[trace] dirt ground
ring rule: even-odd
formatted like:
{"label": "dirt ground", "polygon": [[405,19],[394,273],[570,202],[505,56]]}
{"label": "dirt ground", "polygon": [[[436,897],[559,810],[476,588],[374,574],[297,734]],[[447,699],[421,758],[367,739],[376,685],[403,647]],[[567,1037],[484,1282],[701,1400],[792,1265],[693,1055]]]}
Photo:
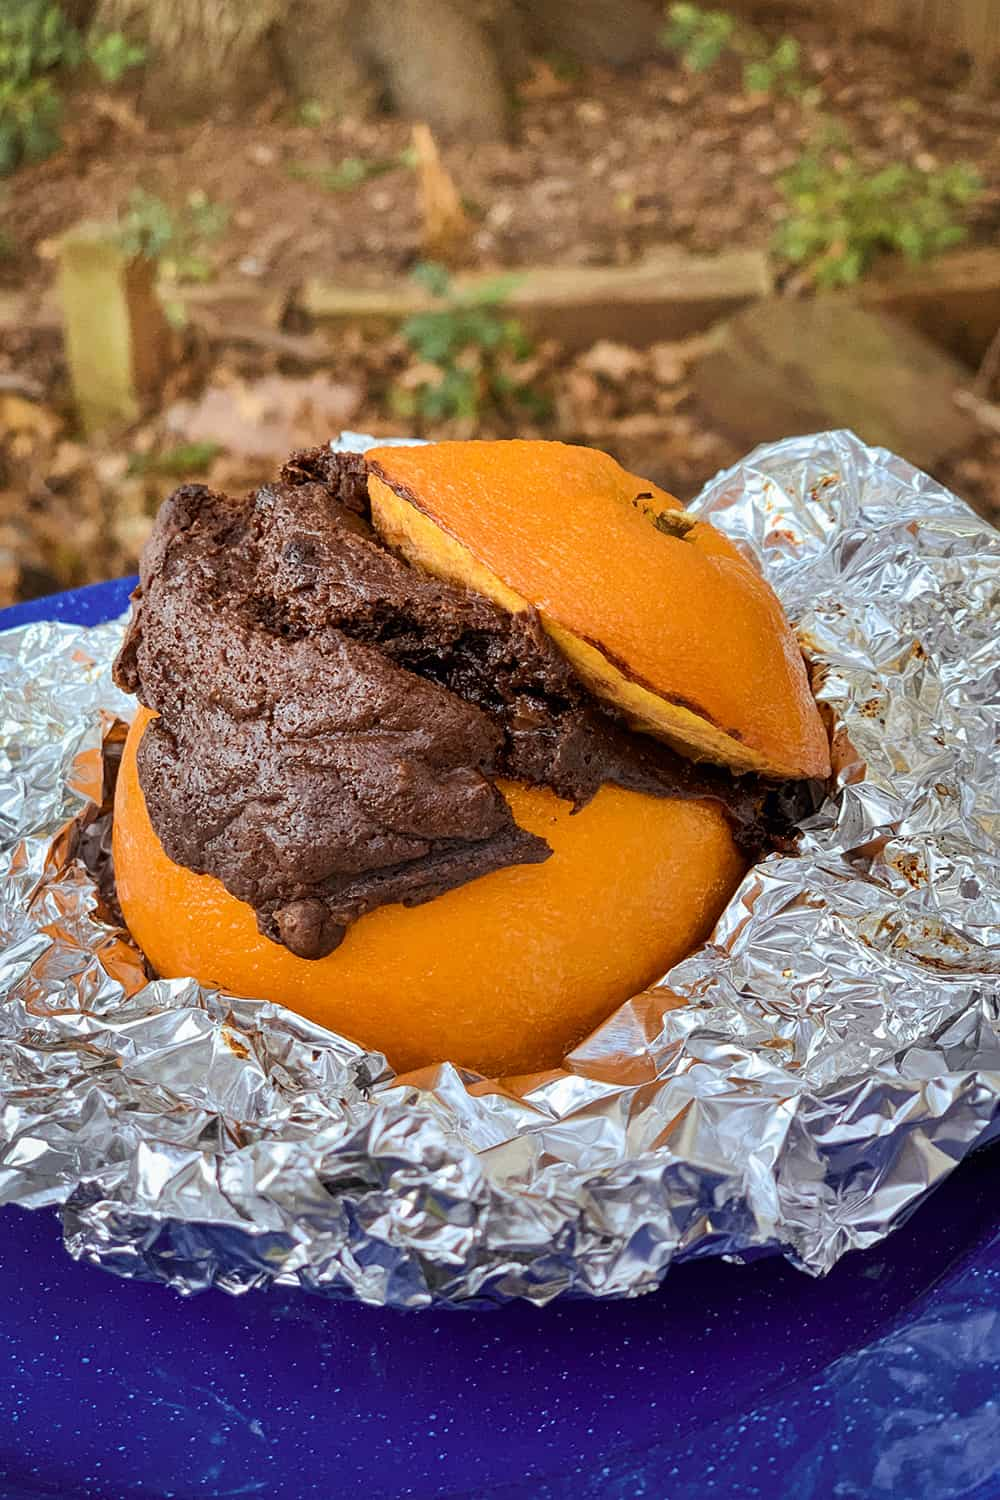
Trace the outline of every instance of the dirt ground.
{"label": "dirt ground", "polygon": [[[67,396],[59,330],[33,311],[43,308],[52,284],[56,236],[81,217],[112,214],[137,186],[177,206],[196,191],[229,211],[226,231],[198,247],[204,276],[257,289],[261,304],[273,304],[313,277],[370,285],[412,267],[422,254],[415,173],[403,160],[410,129],[398,120],[295,125],[279,100],[251,121],[218,121],[172,133],[148,131],[121,93],[80,95],[69,102],[62,152],[0,184],[0,212],[10,252],[0,257],[0,295],[15,295],[20,314],[0,329],[0,603],[133,570],[159,500],[181,479],[195,475],[220,488],[242,488],[266,480],[287,451],[345,426],[384,434],[412,430],[394,396],[414,374],[414,357],[397,335],[373,339],[352,330],[325,341],[317,358],[291,346],[310,329],[286,324],[287,346],[241,347],[189,330],[184,358],[163,392],[161,406],[132,431],[100,444],[81,441]],[[675,243],[698,252],[769,243],[782,207],[774,179],[800,153],[809,130],[807,112],[791,100],[747,99],[735,70],[692,76],[667,57],[629,78],[594,70],[568,77],[542,63],[521,96],[514,144],[443,151],[475,227],[471,259],[484,268],[540,264],[627,263],[649,247]],[[698,339],[639,351],[608,342],[572,358],[553,345],[535,351],[529,374],[548,407],[546,419],[484,409],[477,423],[424,425],[424,435],[541,435],[597,444],[685,499],[740,452],[706,420],[691,392],[690,372],[703,347]],[[994,243],[1000,233],[1000,97],[977,100],[964,93],[965,65],[872,40],[837,41],[822,27],[802,25],[803,72],[822,78],[827,110],[847,123],[873,164],[903,160],[924,168],[963,160],[978,167],[986,187],[969,220],[972,243]],[[986,420],[978,440],[940,466],[938,475],[987,515],[1000,516],[1000,428]],[[380,169],[366,180],[333,191],[319,175],[355,157]]]}
{"label": "dirt ground", "polygon": [[[593,69],[567,80],[544,63],[520,93],[514,144],[447,148],[443,154],[477,226],[474,249],[480,265],[626,263],[650,245],[672,242],[697,251],[767,244],[782,210],[774,179],[799,155],[811,128],[809,112],[792,100],[744,96],[736,69],[721,63],[707,74],[690,74],[668,56],[627,76]],[[137,185],[177,205],[195,190],[229,209],[228,231],[208,252],[219,274],[291,285],[308,277],[337,278],[364,285],[409,268],[420,255],[417,195],[412,169],[397,164],[409,141],[409,127],[399,120],[345,121],[309,128],[288,123],[277,104],[254,119],[166,133],[146,130],[123,97],[90,94],[69,102],[64,151],[36,166],[22,169],[10,184],[4,220],[14,251],[0,266],[7,284],[47,281],[49,241],[87,215],[114,213]],[[989,240],[1000,228],[1000,98],[978,100],[962,93],[966,68],[960,60],[925,55],[867,37],[848,41],[816,25],[799,25],[804,77],[822,79],[826,112],[848,126],[875,165],[902,160],[924,167],[962,161],[978,167],[987,189],[972,218],[973,239]],[[351,188],[323,188],[321,173],[352,157],[388,168]]]}

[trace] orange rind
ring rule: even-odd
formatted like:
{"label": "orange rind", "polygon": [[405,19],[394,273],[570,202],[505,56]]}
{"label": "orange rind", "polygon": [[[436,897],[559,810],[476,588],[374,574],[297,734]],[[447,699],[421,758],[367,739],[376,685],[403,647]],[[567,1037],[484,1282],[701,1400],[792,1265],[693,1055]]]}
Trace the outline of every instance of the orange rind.
{"label": "orange rind", "polygon": [[492,1077],[557,1066],[572,1047],[634,993],[649,985],[707,936],[746,868],[719,807],[712,802],[653,797],[606,785],[578,814],[547,789],[500,783],[518,824],[546,838],[554,853],[545,863],[503,868],[416,907],[383,906],[352,923],[341,946],[324,958],[306,961],[260,934],[252,908],[230,894],[216,878],[189,870],[168,858],[152,826],[138,774],[137,750],[152,713],[140,708],[126,742],[116,794],[113,841],[118,897],[130,932],[160,976],[191,977],[229,992],[276,1002],[379,1051],[401,1072],[446,1059]]}
{"label": "orange rind", "polygon": [[373,519],[384,539],[421,567],[485,594],[510,611],[531,608],[590,690],[622,711],[633,728],[658,736],[686,755],[778,778],[824,777],[829,774],[828,741],[811,692],[799,645],[770,586],[720,532],[687,516],[675,498],[597,450],[544,441],[468,442],[375,448],[367,454]]}

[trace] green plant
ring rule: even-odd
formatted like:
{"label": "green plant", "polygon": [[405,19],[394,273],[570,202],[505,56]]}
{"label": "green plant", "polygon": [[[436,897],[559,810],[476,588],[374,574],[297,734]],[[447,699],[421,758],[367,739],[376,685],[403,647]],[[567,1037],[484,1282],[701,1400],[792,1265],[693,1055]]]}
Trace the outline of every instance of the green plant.
{"label": "green plant", "polygon": [[189,193],[186,200],[186,216],[188,232],[195,240],[213,240],[221,236],[228,226],[229,210],[227,206],[211,200],[203,190],[198,189]]}
{"label": "green plant", "polygon": [[220,237],[227,225],[229,212],[226,206],[213,201],[201,190],[190,192],[181,208],[175,209],[162,198],[141,188],[134,188],[130,194],[124,209],[119,216],[118,239],[126,253],[144,255],[159,261],[168,280],[202,282],[211,280],[215,267],[205,252],[205,244]]}
{"label": "green plant", "polygon": [[299,101],[295,109],[295,122],[302,126],[314,129],[319,128],[326,124],[330,117],[330,111],[321,101],[315,98],[307,98]]}
{"label": "green plant", "polygon": [[144,59],[144,50],[127,42],[120,32],[109,33],[87,44],[54,0],[0,0],[0,176],[13,171],[21,162],[41,159],[58,146],[62,103],[52,75],[58,70],[71,71],[90,59],[105,82],[117,82],[126,70]]}
{"label": "green plant", "polygon": [[679,54],[685,68],[693,72],[707,71],[729,53],[741,62],[744,90],[749,93],[768,93],[798,96],[805,92],[800,72],[801,52],[798,42],[790,37],[783,37],[773,46],[757,28],[738,20],[725,11],[708,9],[693,3],[674,3],[667,8],[667,24],[661,34],[661,42],[666,48]]}
{"label": "green plant", "polygon": [[411,316],[403,325],[400,333],[421,367],[434,367],[409,387],[396,386],[392,401],[399,416],[419,415],[432,422],[454,418],[476,419],[486,406],[507,410],[512,404],[543,418],[547,411],[547,401],[531,386],[531,371],[524,367],[533,350],[518,319],[503,314],[503,308],[517,278],[497,278],[471,292],[457,293],[447,269],[434,263],[425,263],[414,269],[414,278],[440,305]]}
{"label": "green plant", "polygon": [[396,156],[388,158],[363,158],[349,155],[333,166],[294,162],[286,167],[289,176],[298,179],[313,182],[327,191],[339,193],[352,190],[369,180],[401,167],[412,168],[415,161],[412,151],[408,149]]}
{"label": "green plant", "polygon": [[48,0],[5,0],[0,9],[0,175],[10,172],[22,161],[36,160],[48,154],[58,143],[58,131],[61,109],[58,95],[47,73],[59,66],[74,66],[82,60],[83,50],[78,32],[69,24],[59,7]]}
{"label": "green plant", "polygon": [[550,69],[555,78],[561,82],[570,83],[577,83],[583,78],[585,70],[579,59],[570,52],[564,52],[557,50],[550,50],[543,55],[543,61]]}
{"label": "green plant", "polygon": [[132,42],[120,31],[112,31],[90,40],[87,47],[87,56],[104,83],[112,85],[117,84],[128,71],[143,64],[146,59],[146,47]]}
{"label": "green plant", "polygon": [[42,77],[22,83],[0,78],[0,175],[7,175],[23,162],[41,160],[58,146],[61,105],[58,96],[49,79]]}
{"label": "green plant", "polygon": [[135,454],[130,458],[127,472],[131,475],[153,474],[171,477],[184,477],[188,475],[205,473],[222,449],[222,445],[212,441],[180,443],[174,447],[142,454]]}
{"label": "green plant", "polygon": [[789,212],[775,234],[774,249],[785,261],[805,267],[814,283],[821,288],[854,285],[882,251],[897,251],[912,261],[922,261],[962,241],[968,234],[960,213],[980,195],[983,184],[977,172],[967,165],[957,164],[924,172],[906,164],[894,164],[871,172],[841,140],[827,136],[814,143],[778,182]]}
{"label": "green plant", "polygon": [[785,94],[793,97],[802,93],[804,88],[800,73],[801,50],[797,41],[790,37],[783,37],[771,50],[765,42],[756,56],[752,47],[744,54],[743,71],[744,90],[749,93]]}
{"label": "green plant", "polygon": [[707,10],[700,5],[689,3],[675,3],[668,6],[666,26],[660,36],[663,46],[680,54],[684,66],[691,72],[708,71],[730,48],[736,27],[735,19],[725,11]]}
{"label": "green plant", "polygon": [[80,34],[53,0],[5,0],[0,12],[0,78],[25,83],[40,74],[61,66],[74,67],[83,61],[85,52]]}
{"label": "green plant", "polygon": [[174,214],[167,202],[157,195],[138,187],[131,190],[124,209],[119,213],[118,236],[122,248],[130,255],[142,254],[154,259],[160,259],[174,242],[177,228]]}

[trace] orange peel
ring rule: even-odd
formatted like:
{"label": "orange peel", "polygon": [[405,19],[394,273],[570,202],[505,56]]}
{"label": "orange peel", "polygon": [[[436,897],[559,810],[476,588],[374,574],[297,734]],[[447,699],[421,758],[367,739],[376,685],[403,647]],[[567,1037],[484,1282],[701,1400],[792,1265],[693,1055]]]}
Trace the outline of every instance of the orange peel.
{"label": "orange peel", "polygon": [[465,442],[371,449],[368,454],[373,521],[384,538],[417,565],[487,595],[509,610],[533,609],[588,688],[623,711],[633,728],[658,736],[689,756],[779,778],[823,777],[829,774],[829,743],[812,694],[799,645],[771,588],[734,546],[711,526],[687,516],[675,498],[597,450],[545,441]]}
{"label": "orange peel", "polygon": [[167,856],[152,826],[138,775],[136,752],[152,713],[141,708],[128,734],[116,793],[113,845],[119,902],[132,935],[160,976],[186,977],[251,998],[270,999],[386,1054],[400,1072],[447,1059],[493,1077],[557,1066],[571,1048],[629,997],[647,986],[706,937],[746,868],[718,805],[704,801],[656,798],[606,785],[578,814],[547,789],[500,783],[518,824],[546,838],[554,852],[544,864],[503,868],[417,907],[384,906],[358,919],[336,951],[319,960],[303,960],[259,933],[253,910],[211,877],[180,866]]}

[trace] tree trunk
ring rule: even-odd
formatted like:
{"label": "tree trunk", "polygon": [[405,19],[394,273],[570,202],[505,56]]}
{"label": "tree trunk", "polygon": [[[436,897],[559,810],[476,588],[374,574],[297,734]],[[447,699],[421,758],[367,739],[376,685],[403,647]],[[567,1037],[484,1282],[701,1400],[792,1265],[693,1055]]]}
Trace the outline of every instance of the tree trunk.
{"label": "tree trunk", "polygon": [[651,0],[546,0],[515,0],[532,44],[539,50],[571,56],[585,63],[626,67],[652,55],[657,50],[659,33],[664,25],[664,6]]}
{"label": "tree trunk", "polygon": [[93,31],[119,30],[148,48],[141,103],[154,124],[251,107],[280,84],[298,98],[317,100],[333,114],[367,114],[381,98],[409,119],[426,122],[440,140],[478,141],[502,138],[509,132],[511,86],[526,73],[532,48],[619,66],[630,65],[654,49],[660,15],[656,0],[529,0],[96,0]]}
{"label": "tree trunk", "polygon": [[145,113],[156,123],[203,118],[210,113],[248,107],[260,100],[277,82],[268,34],[283,7],[282,0],[99,0],[91,28],[96,32],[119,30],[147,46],[149,55],[144,73],[141,103]]}
{"label": "tree trunk", "polygon": [[460,0],[369,0],[366,43],[386,80],[390,96],[397,110],[407,118],[426,121],[441,138],[478,141],[503,138],[509,126],[508,101],[497,58],[478,15]]}
{"label": "tree trunk", "polygon": [[290,0],[275,37],[276,52],[286,81],[295,99],[319,102],[331,117],[366,116],[376,107],[379,90],[370,59],[360,41],[365,35],[366,0]]}

